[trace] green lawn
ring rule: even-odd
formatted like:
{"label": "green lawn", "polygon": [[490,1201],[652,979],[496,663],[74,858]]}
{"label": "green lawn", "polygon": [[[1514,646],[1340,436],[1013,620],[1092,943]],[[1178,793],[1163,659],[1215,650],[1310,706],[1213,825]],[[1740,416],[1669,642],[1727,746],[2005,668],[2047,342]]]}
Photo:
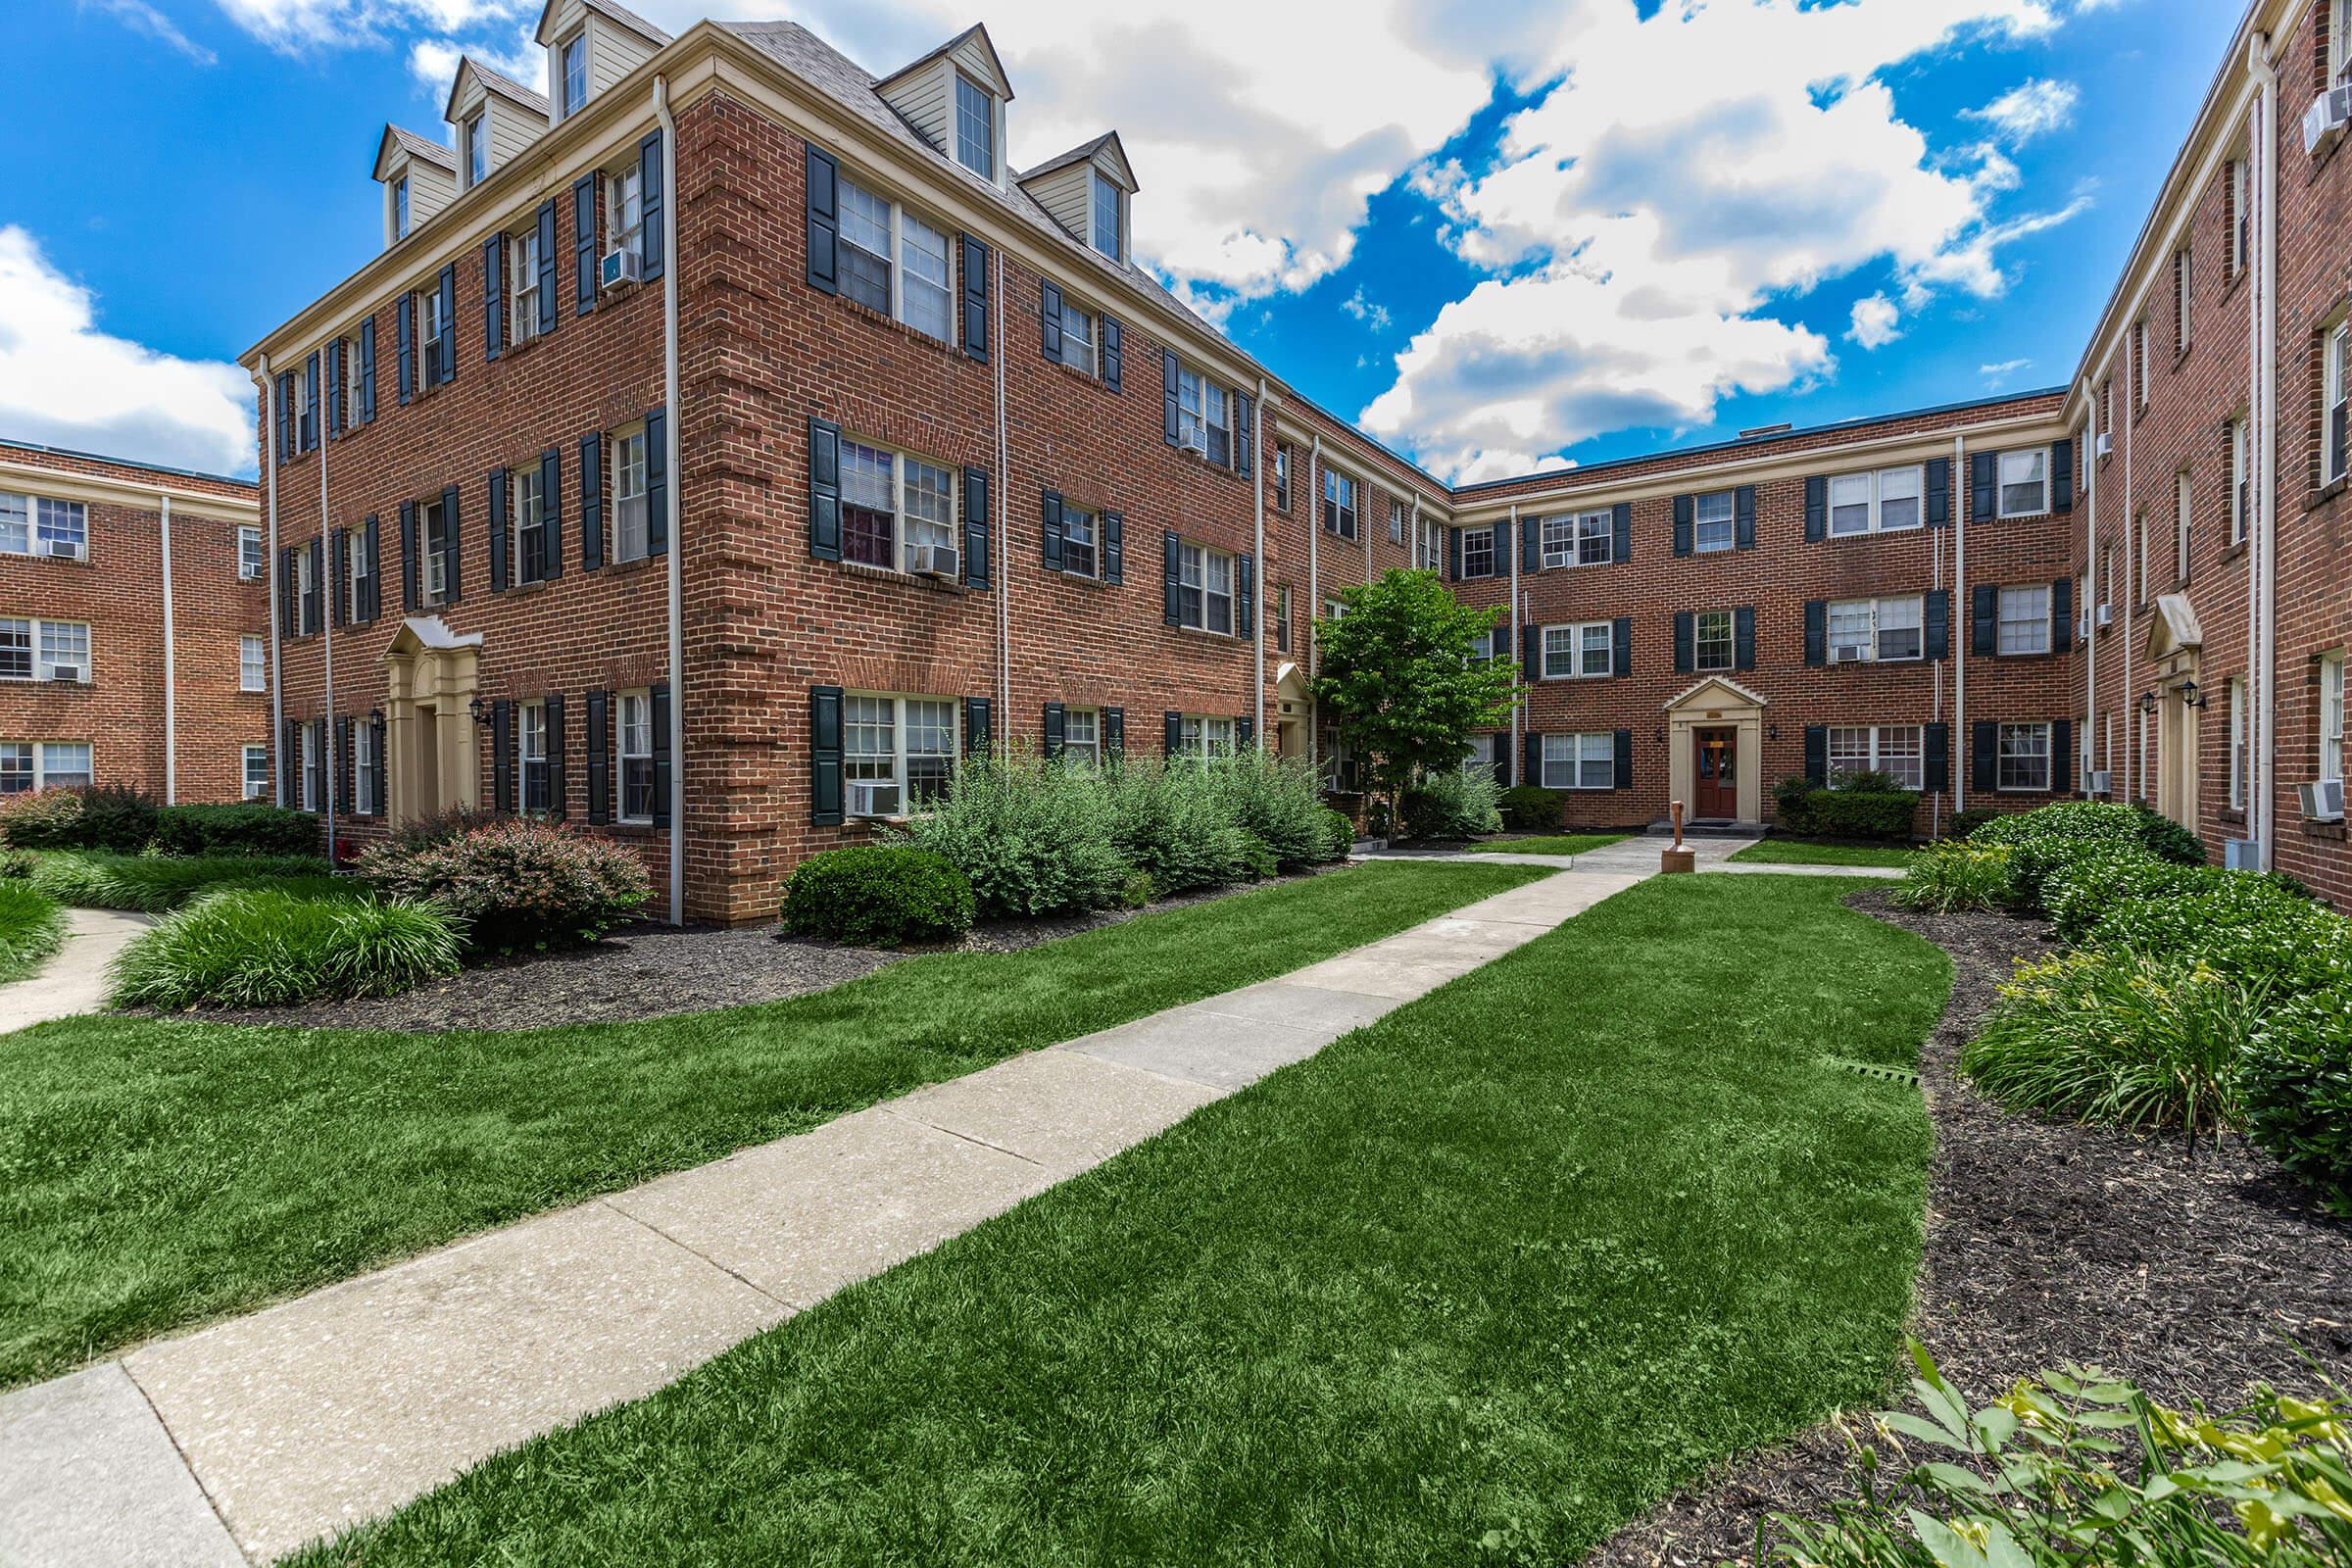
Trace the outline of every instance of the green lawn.
{"label": "green lawn", "polygon": [[1372,864],[1141,918],[1014,954],[921,956],[834,990],[776,1004],[663,1020],[507,1033],[439,1034],[276,1029],[92,1016],[0,1037],[0,1386],[37,1378],[170,1329],[349,1275],[475,1230],[706,1161],[1019,1053],[1288,971],[1545,874],[1517,865]]}
{"label": "green lawn", "polygon": [[1623,833],[1607,834],[1562,834],[1489,841],[1471,846],[1469,853],[1488,854],[1534,854],[1557,856],[1574,856],[1620,842],[1633,835]]}
{"label": "green lawn", "polygon": [[1825,1066],[1822,1056],[1907,1065],[1939,1012],[1951,970],[1932,946],[1840,906],[1844,880],[1766,876],[1653,880],[1071,1182],[739,1348],[663,1392],[501,1454],[389,1520],[298,1557],[302,1564],[1217,1564],[1566,1563],[1707,1465],[1887,1391],[1919,1253],[1929,1129],[1918,1091]]}
{"label": "green lawn", "polygon": [[1737,861],[1755,863],[1856,866],[1904,868],[1909,864],[1913,852],[1909,848],[1813,843],[1799,840],[1767,839],[1735,853],[1730,858]]}

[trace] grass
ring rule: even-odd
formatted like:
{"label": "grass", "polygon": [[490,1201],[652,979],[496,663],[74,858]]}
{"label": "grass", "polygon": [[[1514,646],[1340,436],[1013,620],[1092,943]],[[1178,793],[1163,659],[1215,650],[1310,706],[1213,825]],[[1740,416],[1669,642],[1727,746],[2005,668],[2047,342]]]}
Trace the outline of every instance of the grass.
{"label": "grass", "polygon": [[1633,835],[1622,833],[1598,834],[1561,834],[1488,841],[1471,846],[1468,853],[1485,854],[1530,854],[1572,857],[1623,841]]}
{"label": "grass", "polygon": [[56,902],[24,880],[0,880],[0,984],[21,979],[32,974],[61,944],[64,928],[63,915]]}
{"label": "grass", "polygon": [[42,854],[30,879],[42,892],[69,906],[158,912],[168,911],[202,890],[228,884],[264,885],[289,878],[324,877],[331,870],[325,860],[310,857],[217,855],[186,857],[125,855],[107,851],[52,851]]}
{"label": "grass", "polygon": [[0,1037],[0,1385],[35,1379],[161,1332],[359,1272],[461,1235],[721,1156],[1012,1054],[1295,969],[1544,874],[1517,865],[1368,865],[1143,917],[1012,954],[917,956],[843,987],[779,1003],[662,1020],[494,1033],[409,1034],[84,1017]]}
{"label": "grass", "polygon": [[1625,1520],[1715,1462],[1887,1391],[1920,1250],[1929,1128],[1917,1089],[1835,1069],[1822,1056],[1908,1066],[1942,1005],[1950,965],[1921,940],[1839,906],[1843,880],[1769,876],[1662,879],[1645,884],[1098,1168],[732,1350],[665,1391],[506,1451],[388,1520],[297,1556],[299,1564],[594,1563],[1402,1565],[1572,1562]]}
{"label": "grass", "polygon": [[1783,839],[1767,839],[1734,853],[1730,858],[1739,862],[1760,863],[1905,868],[1910,864],[1914,851],[1900,847],[1835,844]]}

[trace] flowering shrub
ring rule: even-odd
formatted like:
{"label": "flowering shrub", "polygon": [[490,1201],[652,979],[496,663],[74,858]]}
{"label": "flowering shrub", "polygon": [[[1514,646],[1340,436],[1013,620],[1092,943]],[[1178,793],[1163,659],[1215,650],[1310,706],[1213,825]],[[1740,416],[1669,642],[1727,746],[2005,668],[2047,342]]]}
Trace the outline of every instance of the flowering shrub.
{"label": "flowering shrub", "polygon": [[0,797],[0,839],[14,849],[50,849],[76,846],[82,806],[80,792],[67,789],[46,789]]}
{"label": "flowering shrub", "polygon": [[643,906],[651,896],[646,874],[634,857],[618,847],[555,823],[513,817],[423,844],[386,843],[361,855],[358,868],[387,899],[436,903],[464,921],[469,952],[539,950],[593,942]]}
{"label": "flowering shrub", "polygon": [[1902,906],[1936,912],[1994,908],[2006,900],[2011,880],[2011,852],[2005,845],[1982,846],[1946,840],[1913,855],[1902,883],[1889,894],[1893,901]]}

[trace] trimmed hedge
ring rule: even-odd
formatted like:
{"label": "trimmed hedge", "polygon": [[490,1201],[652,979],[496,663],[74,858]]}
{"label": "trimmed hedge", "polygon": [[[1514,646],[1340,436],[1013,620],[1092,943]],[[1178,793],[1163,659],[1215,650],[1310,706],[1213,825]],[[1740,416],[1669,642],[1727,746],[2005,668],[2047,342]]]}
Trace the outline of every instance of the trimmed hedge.
{"label": "trimmed hedge", "polygon": [[360,873],[391,900],[438,904],[462,920],[468,953],[537,951],[591,943],[632,915],[650,900],[651,890],[641,863],[626,848],[559,824],[519,816],[466,829],[450,838],[424,843],[391,842],[370,847],[358,859]]}
{"label": "trimmed hedge", "polygon": [[132,941],[113,962],[113,1001],[117,1006],[264,1006],[397,993],[460,968],[460,923],[440,906],[371,900],[347,884],[321,897],[275,888],[221,889],[198,898]]}
{"label": "trimmed hedge", "polygon": [[318,855],[321,843],[320,820],[317,814],[257,802],[231,804],[172,806],[161,808],[154,841],[170,853],[190,856],[213,854]]}
{"label": "trimmed hedge", "polygon": [[1498,804],[1504,824],[1509,830],[1527,832],[1548,832],[1561,824],[1566,797],[1564,793],[1533,785],[1518,785],[1502,792]]}
{"label": "trimmed hedge", "polygon": [[1500,831],[1504,823],[1498,808],[1499,789],[1489,770],[1453,770],[1426,774],[1402,793],[1401,804],[1404,826],[1412,837],[1422,839],[1468,839]]}
{"label": "trimmed hedge", "polygon": [[315,858],[221,855],[188,858],[126,855],[104,851],[57,851],[43,856],[30,878],[32,885],[65,906],[160,913],[175,907],[197,893],[220,885],[266,885],[286,877],[320,877],[331,872],[325,860]]}
{"label": "trimmed hedge", "polygon": [[2245,1118],[2252,1141],[2274,1156],[2288,1173],[2312,1186],[2335,1213],[2352,1219],[2352,984],[2315,994],[2289,998],[2260,1022],[2244,1061],[2242,1091]]}
{"label": "trimmed hedge", "polygon": [[1881,774],[1853,775],[1836,788],[1820,787],[1803,778],[1785,779],[1775,790],[1778,827],[1794,836],[1902,843],[1911,840],[1920,796],[1915,792],[1897,789]]}
{"label": "trimmed hedge", "polygon": [[799,864],[788,881],[782,908],[782,925],[794,934],[863,946],[887,948],[946,940],[971,928],[977,910],[974,893],[967,877],[939,854],[909,845],[889,844],[844,848],[819,853]]}

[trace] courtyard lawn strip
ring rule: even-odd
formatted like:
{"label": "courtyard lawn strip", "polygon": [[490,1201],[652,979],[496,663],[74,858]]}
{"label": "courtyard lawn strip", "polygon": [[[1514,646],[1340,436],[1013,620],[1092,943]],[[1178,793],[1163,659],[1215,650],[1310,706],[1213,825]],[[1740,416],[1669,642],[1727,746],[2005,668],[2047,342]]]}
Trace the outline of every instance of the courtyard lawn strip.
{"label": "courtyard lawn strip", "polygon": [[1905,847],[1829,844],[1792,840],[1768,839],[1735,852],[1729,859],[1745,863],[1756,863],[1903,868],[1909,866],[1914,852]]}
{"label": "courtyard lawn strip", "polygon": [[1951,983],[1949,960],[1927,943],[1841,906],[1843,879],[1724,876],[1652,880],[932,1252],[837,1296],[652,1396],[507,1451],[387,1520],[296,1556],[300,1564],[793,1562],[797,1564],[1203,1564],[1565,1562],[1715,1462],[1886,1391],[1920,1251],[1929,1127],[1918,1091],[1837,1068],[1822,1057],[1911,1067]]}
{"label": "courtyard lawn strip", "polygon": [[31,1380],[161,1333],[360,1272],[466,1234],[699,1164],[1023,1052],[1283,974],[1547,874],[1537,867],[1392,863],[1361,866],[1152,915],[1010,954],[941,954],[915,957],[829,991],[762,1005],[652,1020],[498,1033],[293,1030],[116,1017],[73,1019],[0,1038],[0,1387]]}
{"label": "courtyard lawn strip", "polygon": [[1572,856],[1586,853],[1619,843],[1633,835],[1623,833],[1551,835],[1487,841],[1470,846],[1468,854],[1523,854],[1560,856]]}

